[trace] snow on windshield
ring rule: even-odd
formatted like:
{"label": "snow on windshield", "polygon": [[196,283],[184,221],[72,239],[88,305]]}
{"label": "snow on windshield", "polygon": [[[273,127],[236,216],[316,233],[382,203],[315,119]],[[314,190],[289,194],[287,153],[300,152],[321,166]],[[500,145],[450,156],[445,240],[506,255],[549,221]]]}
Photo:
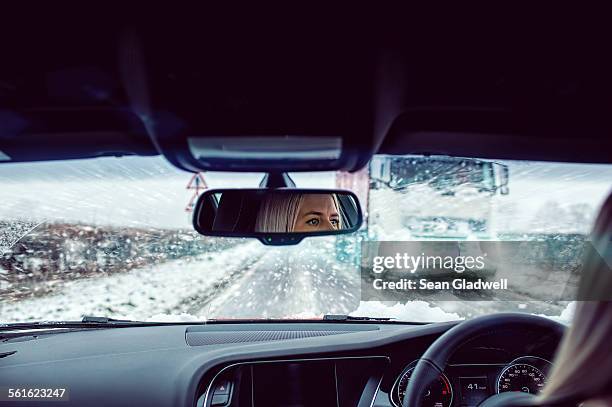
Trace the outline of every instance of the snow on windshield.
{"label": "snow on windshield", "polygon": [[[513,310],[555,316],[563,320],[570,318],[572,306],[566,302],[498,301],[495,297],[482,301],[440,301],[425,297],[402,302],[361,301],[359,279],[360,240],[468,239],[531,239],[573,235],[586,236],[597,210],[611,187],[612,166],[518,162],[509,162],[509,195],[462,193],[456,184],[454,193],[440,193],[416,182],[401,188],[391,183],[370,181],[367,208],[368,226],[352,236],[310,238],[293,247],[267,247],[254,240],[203,237],[192,231],[190,215],[185,209],[194,192],[185,188],[192,174],[179,171],[158,157],[134,157],[0,165],[0,322],[80,319],[84,314],[144,320],[203,320],[209,318],[320,318],[327,313],[392,317],[412,321],[437,321],[459,319],[490,312]],[[205,173],[207,187],[256,187],[264,174]],[[335,173],[291,174],[299,187],[336,187]]]}

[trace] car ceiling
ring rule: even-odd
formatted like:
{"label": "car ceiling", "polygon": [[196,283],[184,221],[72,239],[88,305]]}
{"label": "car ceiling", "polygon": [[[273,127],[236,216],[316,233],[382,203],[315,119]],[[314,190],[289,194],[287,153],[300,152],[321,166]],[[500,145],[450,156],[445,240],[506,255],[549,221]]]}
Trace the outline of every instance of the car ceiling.
{"label": "car ceiling", "polygon": [[229,10],[130,6],[119,8],[38,8],[38,13],[17,9],[0,31],[4,57],[0,69],[0,150],[14,161],[58,159],[131,154],[158,155],[160,146],[151,139],[151,127],[164,120],[178,130],[157,137],[175,137],[175,133],[208,137],[309,135],[323,137],[337,136],[366,158],[357,161],[361,167],[374,152],[393,154],[442,154],[491,158],[612,163],[610,111],[612,95],[612,65],[603,45],[610,35],[607,21],[568,10],[531,11],[527,20],[524,14],[490,10],[486,17],[459,10],[406,12],[401,9],[318,10],[282,9],[282,18],[259,8],[238,13]]}

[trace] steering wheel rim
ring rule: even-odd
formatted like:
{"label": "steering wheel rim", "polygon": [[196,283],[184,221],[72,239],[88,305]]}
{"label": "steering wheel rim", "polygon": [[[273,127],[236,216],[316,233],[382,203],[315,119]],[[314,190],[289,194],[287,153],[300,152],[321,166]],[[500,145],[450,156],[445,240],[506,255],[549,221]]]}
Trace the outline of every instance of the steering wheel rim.
{"label": "steering wheel rim", "polygon": [[523,313],[501,313],[477,317],[460,323],[447,331],[433,342],[418,361],[411,375],[402,404],[403,407],[414,407],[419,406],[429,385],[433,382],[443,373],[450,358],[459,347],[478,336],[495,332],[500,329],[517,328],[538,328],[556,333],[561,337],[564,331],[563,325],[551,319]]}

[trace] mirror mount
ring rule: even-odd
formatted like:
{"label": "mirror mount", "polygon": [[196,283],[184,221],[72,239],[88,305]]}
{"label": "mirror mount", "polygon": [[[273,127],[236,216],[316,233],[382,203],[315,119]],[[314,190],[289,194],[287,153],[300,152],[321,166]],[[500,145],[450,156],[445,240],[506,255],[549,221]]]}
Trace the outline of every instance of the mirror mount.
{"label": "mirror mount", "polygon": [[263,178],[260,182],[259,187],[262,188],[271,188],[269,189],[278,188],[295,188],[296,184],[286,172],[268,172]]}

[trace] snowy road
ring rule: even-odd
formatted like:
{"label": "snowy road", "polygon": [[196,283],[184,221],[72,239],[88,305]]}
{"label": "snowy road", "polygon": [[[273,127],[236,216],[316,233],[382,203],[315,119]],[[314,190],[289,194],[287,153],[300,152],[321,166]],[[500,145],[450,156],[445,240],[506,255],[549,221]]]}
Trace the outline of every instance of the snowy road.
{"label": "snowy road", "polygon": [[258,317],[309,317],[320,316],[326,313],[347,313],[356,309],[359,305],[359,275],[354,266],[334,262],[327,256],[315,255],[316,242],[303,242],[303,250],[298,251],[294,250],[288,251],[282,248],[268,250],[224,291],[210,302],[210,315],[220,318],[229,317],[239,318]]}
{"label": "snowy road", "polygon": [[337,261],[335,257],[333,239],[310,239],[294,247],[266,247],[255,240],[221,251],[134,270],[125,273],[68,282],[60,291],[49,295],[10,302],[0,300],[0,322],[47,320],[79,320],[84,315],[97,315],[140,320],[203,320],[213,318],[313,318],[328,313],[340,314],[355,313],[359,315],[386,316],[415,321],[431,321],[457,319],[485,313],[503,311],[526,311],[540,314],[559,315],[566,304],[531,303],[523,297],[508,301],[492,301],[487,297],[480,301],[467,301],[463,298],[450,297],[422,296],[413,298],[406,304],[371,302],[360,302],[360,290],[359,271],[354,265]]}

